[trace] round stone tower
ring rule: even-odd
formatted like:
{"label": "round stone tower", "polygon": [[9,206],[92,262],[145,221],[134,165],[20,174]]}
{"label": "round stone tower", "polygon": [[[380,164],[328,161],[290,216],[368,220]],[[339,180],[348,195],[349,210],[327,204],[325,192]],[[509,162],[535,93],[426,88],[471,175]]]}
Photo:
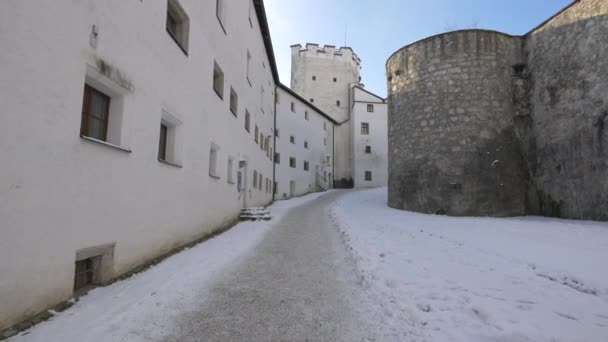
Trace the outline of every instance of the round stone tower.
{"label": "round stone tower", "polygon": [[493,31],[477,30],[462,30],[427,38],[400,49],[389,58],[386,67],[388,80],[389,160],[389,205],[394,208],[421,212],[462,216],[502,216],[523,215],[525,211],[526,173],[513,126],[514,109],[512,103],[514,78],[523,68],[522,39]]}

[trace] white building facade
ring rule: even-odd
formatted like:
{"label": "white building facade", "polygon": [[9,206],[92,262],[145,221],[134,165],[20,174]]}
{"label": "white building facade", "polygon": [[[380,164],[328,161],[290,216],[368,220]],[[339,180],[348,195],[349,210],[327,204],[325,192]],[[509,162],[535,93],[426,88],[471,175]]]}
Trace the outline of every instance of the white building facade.
{"label": "white building facade", "polygon": [[386,100],[370,92],[359,86],[352,87],[352,97],[351,110],[352,114],[353,160],[353,179],[355,188],[361,188],[387,186],[388,180],[388,176],[387,107]]}
{"label": "white building facade", "polygon": [[[279,194],[299,195],[331,186],[331,180],[316,188],[316,170],[329,173],[333,166],[333,120],[280,87],[262,1],[243,0],[83,1],[37,1],[5,0],[0,3],[0,97],[4,114],[0,131],[0,156],[3,161],[0,176],[0,331],[41,312],[90,286],[100,285],[178,247],[222,229],[236,221],[241,208],[268,205],[273,199],[273,183],[277,182]],[[286,112],[284,106],[294,101],[298,113]],[[287,168],[290,156],[297,158],[296,170]],[[297,150],[289,141],[289,134],[297,135]],[[274,164],[275,151],[281,155],[281,163]],[[310,172],[303,172],[304,160],[309,162]],[[295,181],[295,191],[286,191],[291,181]],[[279,125],[279,137],[275,140],[275,125]],[[321,163],[321,155],[330,163]]]}

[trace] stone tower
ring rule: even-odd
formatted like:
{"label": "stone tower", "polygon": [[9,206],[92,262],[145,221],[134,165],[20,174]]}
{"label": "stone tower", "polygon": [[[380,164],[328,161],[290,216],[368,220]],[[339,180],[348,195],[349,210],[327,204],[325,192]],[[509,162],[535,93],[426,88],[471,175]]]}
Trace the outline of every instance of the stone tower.
{"label": "stone tower", "polygon": [[352,187],[353,172],[352,161],[352,138],[350,116],[351,88],[360,83],[360,74],[361,66],[360,60],[350,47],[336,49],[335,46],[327,45],[321,48],[316,44],[307,44],[304,49],[298,44],[291,47],[292,54],[291,77],[291,89],[318,107],[340,123],[336,128],[334,134],[335,158],[334,162],[335,168],[334,187]]}

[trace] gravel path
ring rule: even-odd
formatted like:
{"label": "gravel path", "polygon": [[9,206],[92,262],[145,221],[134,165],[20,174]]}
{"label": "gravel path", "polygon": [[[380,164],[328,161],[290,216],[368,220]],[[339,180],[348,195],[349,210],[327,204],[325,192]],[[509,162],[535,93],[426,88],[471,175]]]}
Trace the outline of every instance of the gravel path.
{"label": "gravel path", "polygon": [[353,303],[357,300],[358,292],[354,275],[349,267],[340,264],[345,255],[341,249],[336,232],[329,219],[327,209],[332,201],[343,192],[335,191],[327,194],[314,201],[293,209],[276,224],[250,257],[233,269],[227,271],[206,295],[208,299],[196,311],[185,313],[175,319],[179,321],[181,336],[172,336],[166,341],[362,341],[366,330]]}

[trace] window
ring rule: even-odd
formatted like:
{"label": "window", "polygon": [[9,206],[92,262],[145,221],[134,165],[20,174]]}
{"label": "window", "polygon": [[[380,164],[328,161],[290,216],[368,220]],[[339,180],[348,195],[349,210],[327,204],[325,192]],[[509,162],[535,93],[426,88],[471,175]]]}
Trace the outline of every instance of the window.
{"label": "window", "polygon": [[361,123],[361,134],[364,135],[369,135],[369,123]]}
{"label": "window", "polygon": [[217,171],[217,160],[219,148],[217,145],[212,143],[210,148],[209,167],[209,175],[214,178],[220,178]]}
{"label": "window", "polygon": [[166,20],[166,30],[183,52],[187,55],[188,51],[189,25],[189,19],[184,10],[179,3],[178,0],[168,0]]}
{"label": "window", "polygon": [[251,61],[252,57],[249,50],[247,48],[247,53],[246,58],[247,56],[246,73],[246,77],[251,87],[250,75],[250,71]]}
{"label": "window", "polygon": [[224,74],[222,70],[216,62],[214,62],[213,83],[213,88],[216,93],[219,97],[223,99],[224,83]]}
{"label": "window", "polygon": [[159,148],[158,155],[158,159],[164,161],[168,160],[167,159],[167,137],[168,127],[163,123],[161,123],[160,128]]}
{"label": "window", "polygon": [[245,109],[245,128],[247,132],[250,132],[250,114],[247,109],[246,111]]}
{"label": "window", "polygon": [[105,94],[86,84],[85,83],[83,102],[81,128],[81,135],[103,141],[107,141],[107,137],[110,103],[110,97]]}
{"label": "window", "polygon": [[323,128],[326,132],[327,130],[327,122],[324,121],[323,124]]}
{"label": "window", "polygon": [[82,260],[76,261],[75,266],[74,291],[85,290],[96,284],[99,278],[98,273],[101,268],[100,265],[100,261],[101,257],[97,256],[98,257],[93,257]]}
{"label": "window", "polygon": [[295,136],[291,135],[293,136],[290,136],[290,142],[293,144],[295,144]]}
{"label": "window", "polygon": [[327,138],[324,138],[324,146],[327,146]]}
{"label": "window", "polygon": [[262,113],[264,113],[264,96],[265,90],[263,86],[261,87],[260,100],[260,104]]}
{"label": "window", "polygon": [[337,107],[340,107],[341,103],[338,99],[336,102]]}
{"label": "window", "polygon": [[303,116],[305,116],[305,120],[309,120],[309,115],[308,111],[305,111],[305,115]]}
{"label": "window", "polygon": [[279,135],[279,130],[278,127],[275,131],[275,137],[277,137],[278,139]]}
{"label": "window", "polygon": [[293,102],[291,102],[291,111],[294,112],[295,112],[295,103]]}
{"label": "window", "polygon": [[257,182],[258,176],[257,176],[258,174],[256,170],[254,170],[253,173],[253,188],[257,188]]}
{"label": "window", "polygon": [[239,116],[237,115],[238,111],[238,96],[234,89],[231,86],[230,97],[230,110],[235,116]]}
{"label": "window", "polygon": [[165,163],[175,166],[180,167],[179,163],[180,163],[179,149],[178,147],[180,143],[179,136],[179,127],[181,123],[179,120],[164,110],[163,110],[160,124],[159,141],[158,160]]}
{"label": "window", "polygon": [[337,82],[337,78],[334,77],[333,80],[334,84],[335,83]]}
{"label": "window", "polygon": [[374,105],[372,104],[368,104],[367,107],[367,112],[374,112]]}
{"label": "window", "polygon": [[232,157],[228,157],[227,174],[227,182],[233,184],[235,183],[234,180],[233,172],[234,158]]}
{"label": "window", "polygon": [[308,149],[308,142],[306,141],[304,141],[304,145],[305,149]]}
{"label": "window", "polygon": [[316,81],[316,77],[314,74],[312,77],[313,82],[314,81]]}
{"label": "window", "polygon": [[225,16],[226,12],[224,6],[225,6],[224,1],[225,0],[216,0],[216,15],[219,21],[221,27],[224,32],[226,34],[225,25],[226,20]]}
{"label": "window", "polygon": [[371,146],[365,146],[365,152],[366,154],[370,154],[371,152]]}
{"label": "window", "polygon": [[372,172],[370,171],[365,171],[365,181],[372,181]]}
{"label": "window", "polygon": [[305,171],[309,171],[309,163],[308,161],[304,161],[304,169]]}
{"label": "window", "polygon": [[276,164],[280,164],[280,153],[275,153],[274,158],[276,159],[274,160]]}
{"label": "window", "polygon": [[264,149],[268,154],[270,147],[270,142],[271,136],[267,136],[265,139],[265,149]]}
{"label": "window", "polygon": [[261,132],[260,135],[260,146],[261,150],[264,150],[264,145],[265,139],[264,141],[264,136]]}
{"label": "window", "polygon": [[263,176],[261,172],[259,173],[258,174],[258,190],[262,191],[262,182]]}
{"label": "window", "polygon": [[314,103],[314,99],[312,98],[310,98],[310,102],[313,103]]}
{"label": "window", "polygon": [[291,168],[296,168],[296,159],[294,157],[290,157],[290,161],[289,163]]}
{"label": "window", "polygon": [[258,135],[259,133],[259,129],[257,125],[255,127],[254,135],[254,139],[257,144],[259,141]]}

